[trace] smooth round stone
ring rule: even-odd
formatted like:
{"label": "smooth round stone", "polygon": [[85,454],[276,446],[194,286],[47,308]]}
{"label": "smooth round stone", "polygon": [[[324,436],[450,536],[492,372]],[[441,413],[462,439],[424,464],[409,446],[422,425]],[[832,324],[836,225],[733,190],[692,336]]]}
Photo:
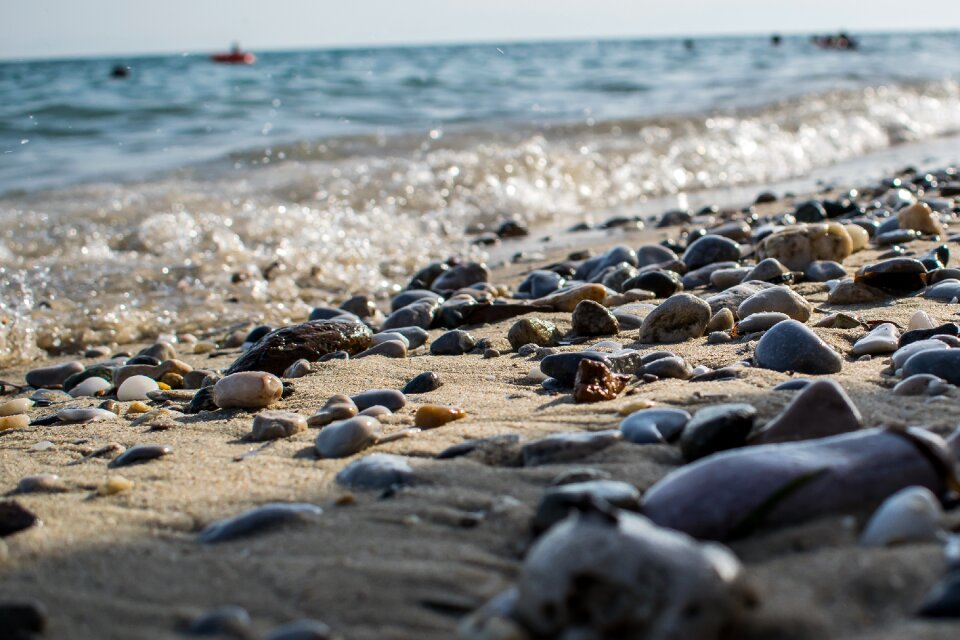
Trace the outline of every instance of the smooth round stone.
{"label": "smooth round stone", "polygon": [[580,505],[588,501],[594,501],[599,504],[639,512],[641,495],[637,488],[625,482],[612,480],[593,480],[589,481],[564,484],[548,488],[539,501],[533,521],[534,531],[544,531],[564,519]]}
{"label": "smooth round stone", "polygon": [[264,640],[332,640],[334,636],[329,626],[319,621],[310,619],[303,619],[290,622],[282,625],[271,630],[264,636]]}
{"label": "smooth round stone", "polygon": [[581,359],[587,358],[609,364],[607,354],[589,351],[580,352],[569,352],[547,355],[540,363],[540,370],[545,376],[558,380],[563,386],[573,386]]}
{"label": "smooth round stone", "polygon": [[692,461],[717,452],[743,446],[754,424],[758,412],[752,405],[741,403],[715,405],[701,409],[694,414],[687,424],[681,436],[680,447],[685,460]]}
{"label": "smooth round stone", "polygon": [[327,402],[323,408],[307,420],[308,426],[313,427],[321,427],[337,421],[349,419],[357,415],[359,411],[355,404],[345,396],[335,396]]}
{"label": "smooth round stone", "polygon": [[371,346],[375,346],[381,343],[392,340],[395,341],[399,341],[403,343],[405,347],[409,347],[409,341],[406,336],[399,332],[393,331],[388,331],[372,335]]}
{"label": "smooth round stone", "polygon": [[329,424],[321,430],[315,441],[315,448],[321,458],[341,458],[350,456],[374,444],[379,436],[381,425],[375,418],[364,416],[355,416],[355,417]]}
{"label": "smooth round stone", "polygon": [[644,320],[640,330],[639,341],[643,343],[661,343],[680,342],[702,336],[711,317],[710,304],[690,294],[680,293],[672,296],[656,307]]}
{"label": "smooth round stone", "polygon": [[929,204],[922,202],[917,202],[902,209],[897,214],[897,218],[900,228],[914,230],[927,235],[943,235],[944,229],[937,216],[933,211]]}
{"label": "smooth round stone", "polygon": [[415,426],[424,429],[430,429],[437,428],[453,421],[465,418],[467,414],[464,410],[458,407],[450,407],[438,405],[427,404],[418,408],[415,414],[414,421]]}
{"label": "smooth round stone", "polygon": [[588,259],[580,265],[574,275],[574,279],[588,281],[598,277],[602,272],[611,267],[624,263],[634,266],[637,264],[637,259],[636,252],[631,248],[624,245],[618,245],[599,255]]}
{"label": "smooth round stone", "polygon": [[950,302],[955,299],[960,299],[960,280],[951,279],[941,281],[929,288],[924,293],[924,298]]}
{"label": "smooth round stone", "polygon": [[732,342],[732,337],[727,333],[723,331],[714,331],[709,333],[707,340],[707,343],[711,345],[724,344]]}
{"label": "smooth round stone", "polygon": [[94,376],[84,380],[72,388],[69,393],[73,397],[94,397],[100,394],[104,393],[112,387],[112,383],[102,378]]}
{"label": "smooth round stone", "polygon": [[262,441],[288,437],[307,430],[307,420],[299,414],[293,412],[268,410],[260,413],[254,418],[252,426],[251,439],[255,441]]}
{"label": "smooth round stone", "polygon": [[572,329],[580,336],[615,335],[619,332],[619,323],[612,313],[599,303],[591,300],[584,300],[579,303],[573,311],[572,320]]}
{"label": "smooth round stone", "polygon": [[391,454],[375,453],[352,462],[337,475],[336,479],[339,484],[349,488],[379,490],[410,484],[413,479],[413,471],[406,457]]}
{"label": "smooth round stone", "polygon": [[442,302],[443,298],[435,292],[423,289],[410,289],[400,293],[392,298],[390,308],[391,313],[416,302],[422,300],[426,300],[434,302],[438,304]]}
{"label": "smooth round stone", "polygon": [[150,392],[160,390],[156,381],[146,376],[138,375],[127,378],[120,386],[117,392],[117,399],[124,402],[138,400],[146,400]]}
{"label": "smooth round stone", "polygon": [[394,412],[404,407],[406,403],[406,396],[400,391],[392,389],[379,389],[361,392],[350,397],[358,410],[362,411],[370,407],[377,405],[383,406]]}
{"label": "smooth round stone", "polygon": [[830,378],[811,382],[800,391],[783,411],[767,423],[751,440],[751,444],[769,444],[828,437],[859,430],[862,426],[862,417],[857,407],[839,384]]}
{"label": "smooth round stone", "polygon": [[625,289],[638,289],[652,292],[658,298],[667,298],[672,295],[683,290],[683,284],[680,277],[675,273],[671,271],[646,271],[626,281],[623,285]]}
{"label": "smooth round stone", "polygon": [[827,219],[827,214],[822,204],[814,199],[801,204],[794,210],[794,216],[798,222],[812,223],[817,222],[821,222]]}
{"label": "smooth round stone", "polygon": [[277,377],[266,372],[250,371],[244,371],[228,375],[218,381],[213,388],[213,402],[220,408],[249,408],[254,409],[266,407],[281,399],[283,388],[282,381]]}
{"label": "smooth round stone", "polygon": [[787,314],[779,312],[758,312],[750,315],[736,325],[738,335],[746,335],[752,333],[767,331],[778,323],[792,319]]}
{"label": "smooth round stone", "polygon": [[431,290],[438,291],[456,290],[468,287],[476,283],[488,282],[490,274],[486,266],[480,263],[472,262],[468,262],[454,267],[443,272],[431,283]]}
{"label": "smooth round stone", "polygon": [[176,359],[178,355],[176,350],[171,343],[162,340],[156,342],[152,345],[141,350],[137,355],[151,357],[161,361]]}
{"label": "smooth round stone", "polygon": [[528,344],[533,344],[539,346],[553,346],[557,344],[562,336],[560,330],[551,322],[536,318],[521,318],[514,323],[508,331],[507,338],[511,346],[515,351]]}
{"label": "smooth round stone", "polygon": [[693,289],[710,284],[710,279],[713,273],[722,269],[731,269],[740,267],[738,262],[731,261],[729,262],[719,262],[688,271],[682,276],[681,283],[684,289]]}
{"label": "smooth round stone", "polygon": [[82,362],[72,361],[56,365],[39,368],[28,371],[25,378],[27,385],[37,388],[49,388],[62,386],[66,379],[75,374],[84,371],[85,367]]}
{"label": "smooth round stone", "polygon": [[398,334],[404,337],[407,341],[408,350],[416,349],[424,345],[429,339],[429,334],[425,329],[418,326],[400,326],[391,328],[389,332]]}
{"label": "smooth round stone", "polygon": [[530,298],[539,298],[551,294],[564,285],[565,281],[563,276],[553,271],[541,270],[535,270],[528,275],[518,286],[518,293],[523,294]]}
{"label": "smooth round stone", "polygon": [[317,360],[323,355],[338,351],[345,351],[351,354],[358,353],[369,346],[372,334],[369,328],[358,320],[340,319],[311,321],[280,328],[268,334],[235,360],[226,371],[227,374],[242,372],[264,372],[279,376],[292,364],[300,359]]}
{"label": "smooth round stone", "polygon": [[900,341],[900,346],[903,347],[915,342],[928,339],[935,338],[939,336],[956,336],[960,335],[960,325],[951,322],[929,329],[921,329],[909,331],[902,335]]}
{"label": "smooth round stone", "polygon": [[752,267],[734,267],[736,268],[720,269],[713,271],[710,275],[710,282],[712,286],[718,289],[726,289],[741,283],[752,270]]}
{"label": "smooth round stone", "polygon": [[28,398],[20,398],[18,399],[11,400],[0,405],[0,417],[12,416],[13,415],[22,414],[29,410],[34,404],[34,402]]}
{"label": "smooth round stone", "polygon": [[34,475],[26,476],[19,481],[17,488],[18,493],[39,493],[60,492],[66,490],[66,486],[57,474],[49,473],[43,473]]}
{"label": "smooth round stone", "polygon": [[242,637],[252,624],[251,618],[246,610],[238,606],[229,605],[204,612],[190,622],[186,629],[186,634],[203,636],[218,635],[238,635]]}
{"label": "smooth round stone", "polygon": [[358,415],[374,417],[379,420],[382,417],[388,416],[394,413],[389,408],[379,405],[373,405],[361,411]]}
{"label": "smooth round stone", "polygon": [[694,375],[692,367],[682,358],[677,356],[673,356],[655,360],[644,366],[641,373],[644,375],[653,375],[660,379],[675,379],[688,380]]}
{"label": "smooth round stone", "polygon": [[688,412],[678,409],[645,409],[631,414],[621,421],[619,428],[625,440],[637,444],[658,444],[674,441],[682,432],[691,417]]}
{"label": "smooth round stone", "polygon": [[903,365],[903,377],[907,377],[919,374],[930,374],[936,376],[953,385],[960,385],[960,349],[949,349],[945,350],[925,350],[910,357]]}
{"label": "smooth round stone", "polygon": [[0,431],[3,431],[11,429],[19,429],[24,428],[30,425],[31,421],[29,416],[25,414],[14,414],[0,417]]}
{"label": "smooth round stone", "polygon": [[936,325],[932,318],[923,310],[919,310],[912,315],[908,327],[908,331],[932,329],[936,327]]}
{"label": "smooth round stone", "polygon": [[305,359],[300,359],[291,364],[283,373],[282,378],[298,378],[303,377],[311,373],[312,369],[311,363]]}
{"label": "smooth round stone", "polygon": [[440,387],[442,383],[438,375],[434,372],[430,371],[426,371],[417,375],[413,378],[402,388],[401,392],[406,395],[413,394],[421,394],[433,391]]}
{"label": "smooth round stone", "polygon": [[164,445],[145,444],[143,445],[136,445],[128,449],[110,463],[110,467],[118,467],[147,462],[168,455],[173,451],[170,446]]}
{"label": "smooth round stone", "polygon": [[841,279],[847,277],[846,271],[840,263],[826,260],[818,260],[810,263],[804,271],[804,276],[808,281],[817,282],[826,282],[830,280]]}
{"label": "smooth round stone", "polygon": [[738,243],[726,237],[715,235],[706,235],[693,242],[685,251],[682,258],[688,269],[693,270],[708,265],[720,262],[737,261],[741,258],[740,247]]}
{"label": "smooth round stone", "polygon": [[944,381],[940,378],[930,374],[915,374],[904,379],[894,386],[893,391],[894,395],[903,396],[930,395],[940,395],[935,392],[940,391]]}
{"label": "smooth round stone", "polygon": [[757,245],[756,254],[759,259],[774,258],[792,270],[804,271],[810,263],[819,260],[826,260],[841,262],[853,252],[853,241],[843,225],[833,222],[815,224],[802,224],[773,233],[762,240]]}
{"label": "smooth round stone", "polygon": [[728,308],[724,307],[715,313],[713,315],[708,323],[705,331],[709,334],[716,332],[728,331],[734,327],[736,320],[732,311]]}
{"label": "smooth round stone", "polygon": [[538,306],[547,306],[552,308],[556,311],[572,312],[578,303],[587,299],[601,302],[613,292],[603,285],[596,283],[583,283],[561,289],[547,296],[537,299],[533,302]]}
{"label": "smooth round stone", "polygon": [[385,340],[358,354],[353,358],[358,359],[378,355],[384,357],[401,359],[407,357],[408,350],[405,341],[395,340]]}
{"label": "smooth round stone", "polygon": [[636,253],[637,257],[637,267],[642,267],[676,261],[678,260],[677,254],[672,250],[666,247],[656,244],[651,244],[639,247]]}
{"label": "smooth round stone", "polygon": [[118,417],[116,413],[104,409],[96,408],[67,408],[59,411],[56,415],[61,422],[75,424],[80,424],[105,420],[112,420]]}
{"label": "smooth round stone", "polygon": [[431,343],[430,349],[431,355],[451,355],[453,356],[462,355],[473,349],[476,344],[476,339],[470,334],[465,331],[458,329],[448,331],[440,336]]}
{"label": "smooth round stone", "polygon": [[893,353],[897,350],[900,338],[900,334],[895,325],[887,322],[876,327],[869,333],[855,343],[852,352],[853,356],[872,355],[879,355]]}
{"label": "smooth round stone", "polygon": [[781,282],[786,275],[790,273],[789,269],[777,260],[773,258],[768,258],[760,261],[752,270],[750,270],[742,280],[747,281]]}
{"label": "smooth round stone", "polygon": [[139,355],[125,361],[124,365],[136,365],[159,366],[161,361],[155,357],[143,355]]}
{"label": "smooth round stone", "polygon": [[886,499],[874,513],[862,533],[860,540],[862,545],[882,547],[914,542],[936,541],[943,533],[943,510],[939,501],[928,488],[919,486],[905,488]]}
{"label": "smooth round stone", "polygon": [[806,322],[812,314],[812,306],[802,297],[787,287],[777,286],[757,292],[746,299],[738,306],[737,315],[742,319],[756,313],[769,312],[776,312],[783,313],[800,322]]}
{"label": "smooth round stone", "polygon": [[787,320],[776,325],[766,332],[757,344],[754,355],[754,359],[758,367],[784,372],[791,371],[815,375],[838,373],[842,367],[842,357],[821,339],[811,330],[796,320]]}

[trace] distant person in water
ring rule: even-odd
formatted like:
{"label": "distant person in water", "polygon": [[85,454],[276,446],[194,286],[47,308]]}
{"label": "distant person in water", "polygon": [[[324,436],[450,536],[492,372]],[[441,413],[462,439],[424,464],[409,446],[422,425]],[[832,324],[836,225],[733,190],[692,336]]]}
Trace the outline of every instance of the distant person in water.
{"label": "distant person in water", "polygon": [[782,39],[780,35],[778,34],[774,34],[771,38],[771,44],[774,46],[779,46],[781,43]]}
{"label": "distant person in water", "polygon": [[113,67],[110,74],[112,78],[126,78],[129,74],[130,68],[127,66],[118,64]]}
{"label": "distant person in water", "polygon": [[684,39],[684,47],[688,50],[693,50],[695,46],[695,44],[694,40],[690,39],[686,39],[685,41]]}

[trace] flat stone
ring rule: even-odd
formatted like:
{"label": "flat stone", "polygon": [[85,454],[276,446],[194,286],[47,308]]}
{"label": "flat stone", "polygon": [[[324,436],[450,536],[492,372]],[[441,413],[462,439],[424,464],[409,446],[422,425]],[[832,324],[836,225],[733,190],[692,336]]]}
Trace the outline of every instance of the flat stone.
{"label": "flat stone", "polygon": [[579,303],[584,300],[591,300],[602,303],[612,292],[602,284],[590,283],[585,283],[557,291],[547,296],[535,300],[534,305],[548,307],[556,311],[572,312]]}
{"label": "flat stone", "polygon": [[352,462],[337,475],[336,479],[338,483],[349,488],[380,490],[410,484],[415,476],[407,458],[398,455],[375,453]]}
{"label": "flat stone", "polygon": [[604,449],[622,440],[622,434],[618,429],[592,432],[573,432],[553,434],[526,444],[522,448],[522,453],[525,466],[536,466],[540,465],[567,462],[583,458],[591,454]]}
{"label": "flat stone", "polygon": [[710,275],[710,283],[715,288],[723,290],[741,283],[752,270],[748,265],[747,267],[739,267],[714,270]]}
{"label": "flat stone", "polygon": [[358,354],[353,358],[359,359],[371,356],[380,356],[399,359],[406,358],[408,351],[405,343],[398,340],[385,340]]}
{"label": "flat stone", "polygon": [[737,309],[737,315],[742,319],[754,313],[769,312],[776,312],[783,313],[800,322],[806,322],[812,314],[812,305],[799,295],[787,287],[776,286],[755,293],[742,302]]}
{"label": "flat stone", "polygon": [[147,462],[171,454],[173,450],[172,447],[166,445],[144,444],[134,446],[129,448],[111,462],[109,466],[114,467],[120,467]]}
{"label": "flat stone", "polygon": [[792,319],[787,314],[778,312],[759,312],[747,316],[736,325],[736,333],[742,336],[758,332],[763,332],[768,330],[781,322]]}
{"label": "flat stone", "polygon": [[26,384],[32,387],[39,388],[50,388],[62,386],[68,378],[77,373],[84,371],[85,367],[80,361],[71,361],[62,364],[39,368],[28,371],[25,377]]}
{"label": "flat stone", "polygon": [[672,296],[662,303],[644,319],[638,340],[643,343],[661,343],[680,342],[702,336],[711,317],[710,306],[705,301],[690,294],[680,293]]}
{"label": "flat stone", "polygon": [[855,343],[852,352],[853,356],[872,355],[881,355],[895,352],[898,348],[900,334],[895,325],[888,323],[884,323],[874,328],[872,331]]}
{"label": "flat stone", "polygon": [[638,411],[631,414],[621,421],[619,428],[625,440],[637,444],[659,444],[676,440],[681,434],[691,417],[688,412],[678,409],[660,409],[652,408]]}
{"label": "flat stone", "polygon": [[106,420],[113,420],[119,418],[116,413],[104,409],[96,408],[82,408],[73,407],[60,410],[55,416],[63,423],[77,424],[81,424]]}
{"label": "flat stone", "polygon": [[784,372],[790,371],[815,375],[837,373],[842,369],[842,357],[821,339],[811,330],[796,320],[788,320],[777,324],[765,333],[756,346],[754,359],[758,367]]}
{"label": "flat stone", "polygon": [[104,394],[113,387],[112,383],[102,378],[94,376],[86,379],[71,388],[69,393],[73,397],[93,397]]}
{"label": "flat stone", "polygon": [[450,356],[463,355],[473,349],[476,344],[476,339],[470,334],[465,331],[458,329],[448,331],[437,338],[431,343],[430,352],[433,355],[446,355]]}
{"label": "flat stone", "polygon": [[590,300],[582,300],[575,308],[572,317],[572,327],[575,333],[581,336],[614,335],[618,333],[620,329],[618,319],[600,303]]}
{"label": "flat stone", "polygon": [[282,328],[269,333],[236,360],[226,371],[227,375],[245,371],[256,371],[267,372],[279,377],[291,365],[298,360],[305,359],[312,362],[326,354],[338,351],[345,351],[353,355],[367,348],[371,340],[371,333],[369,328],[361,322],[355,322],[347,320],[317,320]]}
{"label": "flat stone", "polygon": [[692,461],[717,452],[739,447],[744,445],[756,419],[757,411],[752,405],[742,403],[714,405],[698,410],[687,424],[681,436],[680,447],[685,460]]}
{"label": "flat stone", "polygon": [[960,299],[960,280],[952,279],[947,279],[941,281],[930,287],[924,293],[924,298],[949,302],[955,299]]}
{"label": "flat stone", "polygon": [[252,426],[251,439],[255,441],[263,441],[289,437],[307,429],[307,422],[305,418],[297,413],[285,411],[268,411],[261,412],[255,416]]}
{"label": "flat stone", "polygon": [[862,428],[862,417],[856,406],[837,382],[828,379],[811,382],[803,388],[783,411],[769,422],[750,441],[754,444],[768,444],[826,437],[854,431]]}

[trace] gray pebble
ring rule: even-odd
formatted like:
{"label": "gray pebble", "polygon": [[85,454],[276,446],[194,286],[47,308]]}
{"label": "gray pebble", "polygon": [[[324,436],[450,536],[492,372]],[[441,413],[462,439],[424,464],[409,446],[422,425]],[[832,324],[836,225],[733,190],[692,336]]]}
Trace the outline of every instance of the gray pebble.
{"label": "gray pebble", "polygon": [[128,449],[110,463],[110,467],[119,467],[146,462],[159,458],[172,453],[172,447],[165,445],[136,445]]}
{"label": "gray pebble", "polygon": [[697,411],[686,425],[680,440],[680,446],[685,460],[692,461],[714,453],[744,445],[749,434],[753,427],[757,412],[753,406],[745,403],[735,403],[710,406]]}
{"label": "gray pebble", "polygon": [[446,332],[433,341],[430,347],[430,353],[433,355],[462,355],[473,349],[476,344],[474,337],[465,331],[457,329]]}
{"label": "gray pebble", "polygon": [[402,408],[406,405],[406,396],[400,391],[392,389],[376,389],[362,392],[354,395],[350,398],[360,411],[376,405],[384,406],[394,412]]}
{"label": "gray pebble", "polygon": [[270,529],[293,522],[305,521],[320,515],[323,511],[320,507],[307,503],[281,503],[277,502],[263,505],[226,519],[215,522],[207,526],[199,535],[199,542],[211,544],[222,542],[252,535]]}
{"label": "gray pebble", "polygon": [[355,416],[355,417],[329,424],[322,429],[316,438],[315,447],[318,454],[321,458],[341,458],[350,456],[368,447],[376,442],[381,426],[379,422],[374,418],[366,416]]}
{"label": "gray pebble", "polygon": [[796,320],[787,320],[776,325],[764,334],[757,345],[754,357],[758,367],[784,372],[791,371],[816,375],[840,372],[842,365],[842,357],[811,330]]}
{"label": "gray pebble", "polygon": [[390,454],[376,453],[364,457],[351,463],[337,475],[337,482],[344,486],[352,488],[380,490],[396,486],[409,484],[413,479],[413,471],[406,457]]}

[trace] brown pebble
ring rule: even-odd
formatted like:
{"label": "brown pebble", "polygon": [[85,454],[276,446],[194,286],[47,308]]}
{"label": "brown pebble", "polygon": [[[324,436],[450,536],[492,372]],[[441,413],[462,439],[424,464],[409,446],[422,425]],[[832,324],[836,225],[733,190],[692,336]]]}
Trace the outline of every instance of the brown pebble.
{"label": "brown pebble", "polygon": [[184,388],[184,378],[181,374],[173,372],[167,372],[160,377],[159,382],[166,384],[172,389],[180,389]]}
{"label": "brown pebble", "polygon": [[576,402],[596,402],[615,399],[627,384],[629,376],[615,374],[602,362],[591,360],[584,358],[579,364],[574,386],[574,398]]}
{"label": "brown pebble", "polygon": [[437,405],[428,404],[420,407],[416,412],[414,420],[415,425],[423,429],[431,429],[439,427],[452,421],[461,419],[466,417],[466,412],[458,407],[448,407]]}

